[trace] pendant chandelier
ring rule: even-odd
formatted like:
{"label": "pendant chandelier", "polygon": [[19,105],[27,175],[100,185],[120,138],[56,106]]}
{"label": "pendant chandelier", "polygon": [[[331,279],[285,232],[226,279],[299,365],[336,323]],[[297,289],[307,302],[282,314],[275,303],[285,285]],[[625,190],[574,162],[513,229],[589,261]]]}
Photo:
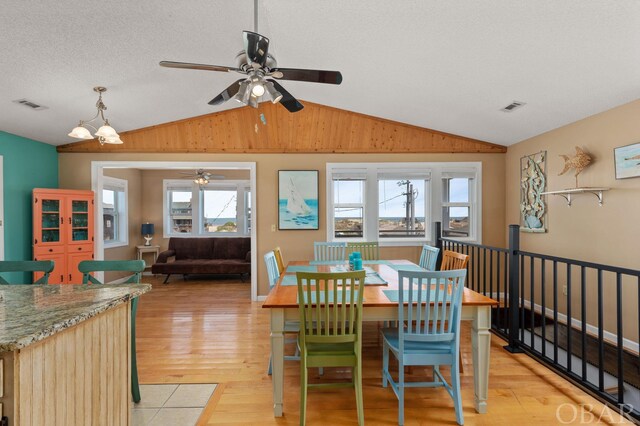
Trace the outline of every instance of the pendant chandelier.
{"label": "pendant chandelier", "polygon": [[[104,87],[98,86],[92,89],[100,95],[96,104],[97,112],[95,116],[89,120],[81,120],[77,126],[67,135],[74,138],[87,140],[97,138],[101,145],[108,144],[123,144],[123,142],[113,127],[111,127],[108,121],[104,116],[104,112],[107,108],[102,101],[102,94],[108,90]],[[101,119],[103,124],[98,128],[91,124],[89,124],[99,118]],[[87,127],[89,127],[95,131],[94,136],[93,137]]]}

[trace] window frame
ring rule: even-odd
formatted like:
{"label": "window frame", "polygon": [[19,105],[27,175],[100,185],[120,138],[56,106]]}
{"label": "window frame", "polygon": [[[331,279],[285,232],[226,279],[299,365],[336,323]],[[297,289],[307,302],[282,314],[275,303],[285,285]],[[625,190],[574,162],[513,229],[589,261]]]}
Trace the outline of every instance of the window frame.
{"label": "window frame", "polygon": [[[327,241],[352,242],[361,242],[366,241],[366,237],[367,209],[366,203],[368,186],[367,181],[367,176],[364,174],[362,179],[356,176],[361,174],[361,172],[348,171],[348,172],[342,174],[353,174],[353,178],[337,179],[331,178],[329,185],[331,189],[330,192],[330,196],[327,209],[331,208],[331,222],[327,222],[332,229],[331,234],[333,239]],[[335,238],[335,208],[362,208],[363,233],[362,237],[345,237]],[[334,190],[334,182],[337,181],[363,181],[363,186],[362,203],[334,203],[334,199],[335,195]]]}
{"label": "window frame", "polygon": [[[248,230],[245,221],[245,213],[246,193],[250,193],[250,182],[247,180],[228,180],[212,181],[201,187],[196,183],[189,180],[181,179],[163,179],[163,238],[178,237],[214,237],[246,237],[251,235],[250,230]],[[204,229],[204,190],[236,190],[237,194],[236,201],[236,221],[238,232],[206,232]],[[169,214],[170,210],[170,198],[168,192],[171,190],[183,191],[192,193],[191,215],[192,223],[192,231],[189,233],[172,232],[171,219]]]}
{"label": "window frame", "polygon": [[[476,209],[474,207],[476,203],[476,187],[475,182],[472,186],[471,180],[475,181],[476,177],[464,171],[455,171],[445,170],[441,177],[443,193],[442,194],[442,213],[445,207],[467,207],[469,210],[469,234],[466,238],[461,236],[457,237],[448,236],[445,238],[454,238],[461,241],[471,241],[470,239],[475,233],[474,226],[478,226],[473,219],[476,213]],[[458,202],[444,201],[448,196],[449,185],[444,183],[447,180],[465,178],[469,179],[468,190],[468,202]],[[442,232],[445,233],[445,222],[444,214],[442,214]]]}
{"label": "window frame", "polygon": [[[391,162],[389,163],[326,163],[326,180],[327,206],[326,210],[327,230],[327,241],[378,241],[380,246],[420,246],[424,244],[435,244],[435,239],[432,223],[443,219],[443,175],[459,173],[474,177],[470,184],[470,237],[447,237],[455,240],[482,244],[482,162]],[[408,172],[407,180],[415,180],[410,174],[417,170],[423,171],[431,175],[425,185],[425,238],[406,237],[386,238],[380,239],[378,234],[379,202],[379,175]],[[363,238],[334,238],[334,214],[333,177],[352,169],[366,170],[364,208]]]}
{"label": "window frame", "polygon": [[[103,179],[102,191],[107,190],[114,191],[114,209],[116,210],[117,218],[116,229],[118,236],[109,242],[104,240],[104,227],[102,231],[103,245],[104,249],[128,246],[129,244],[128,211],[128,180],[108,176],[104,176]],[[100,199],[102,203],[101,210],[104,219],[104,200],[101,195]]]}

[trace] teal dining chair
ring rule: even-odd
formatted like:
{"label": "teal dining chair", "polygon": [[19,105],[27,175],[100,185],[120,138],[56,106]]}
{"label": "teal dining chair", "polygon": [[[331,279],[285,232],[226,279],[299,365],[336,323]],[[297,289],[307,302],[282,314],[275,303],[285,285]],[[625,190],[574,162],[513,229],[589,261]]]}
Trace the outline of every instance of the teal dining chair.
{"label": "teal dining chair", "polygon": [[[306,421],[307,389],[311,387],[323,388],[354,387],[357,407],[358,425],[364,425],[363,391],[362,386],[362,311],[365,271],[330,273],[297,273],[299,315],[300,319],[300,332],[299,341],[301,365],[300,384],[300,424],[304,425]],[[308,384],[308,367],[352,367],[352,382]]]}
{"label": "teal dining chair", "polygon": [[[284,272],[279,270],[276,256],[274,251],[269,251],[264,256],[264,260],[266,265],[270,290],[275,286],[278,281],[280,274]],[[297,335],[299,331],[299,322],[295,321],[285,321],[284,330],[285,333],[294,333]],[[296,351],[294,355],[284,355],[284,361],[299,361],[300,359],[298,346],[296,344]],[[270,355],[268,369],[268,375],[272,375],[272,359]],[[292,339],[285,339],[285,343],[297,343],[297,338]]]}
{"label": "teal dining chair", "polygon": [[[460,387],[459,353],[461,306],[466,270],[438,271],[401,271],[398,275],[398,321],[399,327],[382,330],[383,348],[382,386],[386,387],[390,384],[399,401],[398,425],[404,424],[404,403],[405,387],[444,387],[453,400],[457,424],[462,425],[464,421],[463,416]],[[433,366],[433,380],[424,382],[406,382],[404,376],[404,366]],[[389,370],[389,356],[391,352],[398,360],[398,380],[395,382]],[[439,369],[439,365],[449,365],[451,369],[451,384],[447,383]]]}
{"label": "teal dining chair", "polygon": [[346,249],[347,245],[346,242],[314,242],[314,261],[326,262],[337,261],[346,261]]}
{"label": "teal dining chair", "polygon": [[419,266],[429,271],[436,271],[436,264],[438,256],[440,249],[435,247],[430,246],[426,244],[423,246],[419,262]]}
{"label": "teal dining chair", "polygon": [[[50,274],[54,268],[54,261],[50,260],[44,261],[0,261],[0,273],[11,272],[30,272],[34,273],[38,272],[43,273],[43,276],[36,280],[30,280],[35,284],[48,284],[48,279]],[[30,284],[26,282],[11,283],[1,276],[0,277],[0,284]]]}
{"label": "teal dining chair", "polygon": [[[133,274],[123,283],[139,283],[142,273],[145,268],[145,262],[142,260],[89,260],[79,262],[78,269],[83,275],[83,284],[104,284],[90,274],[93,272],[130,272]],[[138,297],[131,299],[131,390],[133,401],[138,403],[141,399],[137,367],[136,344],[136,315],[138,303]]]}

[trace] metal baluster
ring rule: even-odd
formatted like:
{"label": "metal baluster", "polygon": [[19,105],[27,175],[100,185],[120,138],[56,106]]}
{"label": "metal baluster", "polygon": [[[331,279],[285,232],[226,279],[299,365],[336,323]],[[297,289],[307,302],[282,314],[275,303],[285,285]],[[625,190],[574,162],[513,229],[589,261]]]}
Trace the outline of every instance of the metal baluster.
{"label": "metal baluster", "polygon": [[542,331],[541,335],[542,339],[542,354],[543,358],[546,357],[546,307],[545,274],[545,268],[546,260],[541,258],[541,295],[542,325]]}
{"label": "metal baluster", "polygon": [[521,319],[520,317],[521,335],[520,339],[523,343],[525,338],[524,336],[525,324],[525,299],[524,301],[525,294],[525,290],[524,285],[525,281],[524,266],[524,260],[525,260],[524,256],[520,256],[520,309]]}
{"label": "metal baluster", "polygon": [[571,374],[572,370],[572,342],[571,338],[572,332],[572,321],[571,298],[571,265],[567,263],[566,266],[567,295],[567,325],[566,323],[567,331],[567,369]]}
{"label": "metal baluster", "polygon": [[617,362],[618,396],[618,404],[624,404],[624,392],[623,359],[623,316],[622,293],[622,277],[620,272],[616,272],[616,285],[617,307],[616,316],[617,314]]}
{"label": "metal baluster", "polygon": [[597,297],[598,333],[598,369],[599,391],[604,393],[604,337],[603,302],[603,273],[602,269],[598,269]]}
{"label": "metal baluster", "polygon": [[553,308],[554,316],[554,363],[558,364],[558,306],[557,271],[557,261],[553,260],[553,302],[554,310]]}
{"label": "metal baluster", "polygon": [[534,275],[535,267],[535,260],[533,256],[530,256],[530,307],[531,315],[530,338],[530,342],[531,348],[535,350],[535,339],[534,341],[535,333],[535,303],[534,305],[535,297],[534,287],[535,279]]}
{"label": "metal baluster", "polygon": [[503,278],[505,293],[505,308],[504,312],[505,318],[505,327],[508,329],[509,325],[509,306],[510,300],[508,285],[509,279],[508,279],[510,271],[510,266],[508,257],[510,256],[508,252],[504,254],[504,273]]}
{"label": "metal baluster", "polygon": [[586,382],[587,374],[586,346],[586,336],[587,327],[586,304],[586,268],[583,266],[581,266],[581,312],[582,316],[581,318],[582,322],[581,345],[582,369],[582,380]]}
{"label": "metal baluster", "polygon": [[483,268],[482,274],[483,276],[483,281],[482,285],[483,289],[483,294],[486,295],[487,274],[487,269],[486,248],[483,248],[483,264],[482,262]]}

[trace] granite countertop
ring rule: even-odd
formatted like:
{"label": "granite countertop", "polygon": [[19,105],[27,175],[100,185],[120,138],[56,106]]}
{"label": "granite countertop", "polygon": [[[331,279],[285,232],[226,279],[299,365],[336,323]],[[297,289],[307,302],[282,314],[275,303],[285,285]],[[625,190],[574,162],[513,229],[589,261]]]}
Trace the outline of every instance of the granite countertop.
{"label": "granite countertop", "polygon": [[151,284],[111,284],[109,285],[0,285],[0,352],[12,351],[26,347],[121,304],[150,290]]}

